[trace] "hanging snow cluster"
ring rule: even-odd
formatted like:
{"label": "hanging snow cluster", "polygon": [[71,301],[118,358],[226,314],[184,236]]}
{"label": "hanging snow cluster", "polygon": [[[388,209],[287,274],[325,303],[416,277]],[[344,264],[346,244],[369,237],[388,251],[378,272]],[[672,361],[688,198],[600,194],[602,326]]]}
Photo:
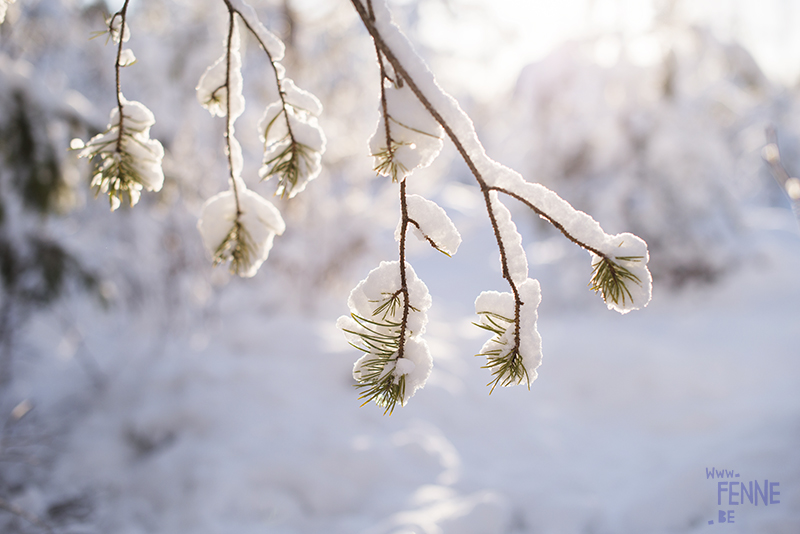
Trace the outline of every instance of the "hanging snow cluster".
{"label": "hanging snow cluster", "polygon": [[322,105],[315,96],[297,87],[291,79],[285,77],[284,69],[280,63],[285,51],[283,43],[263,26],[250,6],[239,0],[227,2],[230,22],[223,55],[203,74],[196,88],[198,101],[214,116],[226,117],[226,149],[229,161],[229,190],[210,198],[203,206],[198,226],[205,246],[212,256],[215,264],[228,263],[232,273],[251,278],[268,256],[275,236],[283,233],[285,226],[278,209],[271,203],[247,187],[242,177],[243,164],[242,149],[234,134],[234,122],[245,110],[238,16],[256,39],[269,58],[275,76],[277,100],[268,105],[259,126],[259,133],[265,149],[263,165],[258,174],[263,180],[274,175],[278,177],[277,194],[291,198],[305,188],[308,182],[319,175],[321,156],[325,149],[325,138],[316,120],[322,111]]}
{"label": "hanging snow cluster", "polygon": [[441,151],[443,144],[443,129],[423,106],[407,85],[395,73],[393,81],[385,80],[382,90],[381,115],[375,132],[369,142],[369,148],[375,160],[375,171],[384,176],[391,176],[394,181],[400,180],[411,174],[415,169],[427,167]]}
{"label": "hanging snow cluster", "polygon": [[348,300],[350,315],[340,317],[336,325],[343,330],[348,341],[365,354],[354,364],[353,374],[365,405],[372,400],[390,414],[397,402],[404,404],[426,382],[432,367],[432,361],[427,344],[421,337],[427,323],[427,311],[431,305],[431,299],[426,286],[416,275],[412,267],[406,263],[402,276],[399,262],[383,262],[353,289]]}
{"label": "hanging snow cluster", "polygon": [[[80,139],[73,139],[70,146],[74,150],[79,150],[78,157],[95,160],[95,173],[90,184],[99,193],[108,194],[112,212],[118,208],[126,196],[131,207],[138,202],[142,189],[159,192],[164,182],[162,166],[164,150],[160,142],[150,138],[150,128],[156,122],[153,113],[140,102],[129,101],[119,92],[117,96],[118,105],[111,110],[109,123],[105,131],[95,136],[85,143]],[[131,37],[124,15],[118,13],[107,21],[107,32],[118,47],[116,70],[119,79],[119,69],[136,63],[132,50],[121,47]]]}

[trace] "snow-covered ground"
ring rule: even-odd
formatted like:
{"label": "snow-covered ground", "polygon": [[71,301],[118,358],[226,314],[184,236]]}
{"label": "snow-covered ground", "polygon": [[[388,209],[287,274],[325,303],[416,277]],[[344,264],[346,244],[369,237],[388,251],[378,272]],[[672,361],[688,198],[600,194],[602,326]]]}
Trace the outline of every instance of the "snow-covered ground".
{"label": "snow-covered ground", "polygon": [[[501,388],[488,396],[489,373],[473,355],[484,341],[468,311],[455,306],[494,266],[486,236],[476,229],[454,259],[424,253],[410,259],[428,279],[435,300],[427,336],[436,363],[427,386],[389,418],[373,405],[359,408],[350,373],[356,354],[335,328],[336,307],[314,317],[259,312],[256,279],[226,288],[231,305],[221,304],[215,327],[204,332],[185,330],[171,333],[154,347],[155,334],[132,324],[116,338],[105,327],[115,320],[95,310],[95,326],[86,327],[85,348],[111,369],[105,390],[88,394],[88,407],[70,430],[66,450],[57,458],[46,486],[32,486],[15,502],[42,517],[55,503],[86,502],[89,520],[75,520],[66,532],[165,533],[558,533],[726,532],[792,533],[800,530],[800,371],[798,329],[800,314],[800,238],[789,210],[763,212],[752,220],[773,229],[754,229],[759,254],[720,284],[669,295],[657,292],[649,308],[623,316],[607,311],[598,298],[587,307],[543,308],[539,323],[545,358],[533,388]],[[727,504],[718,505],[718,480],[706,478],[708,468],[736,471],[741,481],[778,482],[779,504]],[[74,362],[52,360],[62,366],[18,388],[44,410],[54,410],[60,382],[82,379]],[[719,524],[719,510],[734,510],[734,523]],[[542,280],[545,303],[549,280]]]}

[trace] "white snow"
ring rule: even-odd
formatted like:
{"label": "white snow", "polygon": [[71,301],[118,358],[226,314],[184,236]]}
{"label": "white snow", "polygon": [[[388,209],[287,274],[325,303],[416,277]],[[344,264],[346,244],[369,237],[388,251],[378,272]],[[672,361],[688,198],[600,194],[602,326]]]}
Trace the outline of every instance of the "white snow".
{"label": "white snow", "polygon": [[271,32],[264,27],[254,9],[243,0],[230,0],[230,4],[243,19],[250,30],[254,32],[259,41],[265,48],[272,62],[277,62],[283,59],[285,51],[285,47],[282,41]]}
{"label": "white snow", "polygon": [[[541,292],[539,282],[532,279],[528,279],[519,285],[518,290],[522,304],[520,311],[520,343],[519,350],[523,360],[523,364],[527,372],[527,381],[523,383],[529,387],[537,377],[537,369],[542,363],[542,348],[541,337],[537,329],[538,307],[541,301]],[[514,345],[514,329],[513,320],[516,314],[514,296],[509,292],[484,291],[477,298],[475,302],[475,310],[477,314],[483,316],[484,324],[489,324],[485,316],[492,317],[495,323],[508,327],[503,335],[496,339],[494,335],[484,344],[480,351],[481,355],[495,349],[509,349]],[[507,350],[502,353],[507,354]]]}
{"label": "white snow", "polygon": [[[277,208],[258,194],[243,187],[243,182],[237,182],[240,213],[239,220],[247,232],[254,246],[249,266],[242,273],[242,277],[253,277],[261,265],[267,258],[271,249],[275,235],[281,235],[285,229],[285,224]],[[236,199],[232,188],[208,199],[203,206],[197,226],[207,250],[212,256],[230,232],[237,217],[236,208]]]}
{"label": "white snow", "polygon": [[[461,237],[457,229],[444,210],[434,202],[415,194],[406,195],[408,218],[416,224],[410,224],[411,232],[422,241],[431,240],[439,250],[450,256],[456,253],[461,242]],[[395,231],[395,240],[399,241],[401,234],[402,218]]]}
{"label": "white snow", "polygon": [[207,109],[214,116],[224,117],[227,113],[228,103],[228,89],[225,85],[228,78],[231,95],[230,103],[231,123],[244,112],[245,104],[243,89],[242,62],[240,48],[240,37],[237,20],[235,17],[230,47],[230,67],[228,67],[228,49],[227,34],[222,46],[225,51],[219,59],[203,73],[196,87],[197,98],[200,104]]}
{"label": "white snow", "polygon": [[133,65],[136,61],[135,56],[131,49],[126,48],[121,51],[119,59],[119,63],[120,67],[125,67]]}
{"label": "white snow", "polygon": [[[150,138],[150,128],[155,122],[152,112],[140,102],[129,101],[120,95],[122,107],[122,136],[120,144],[121,153],[129,157],[128,163],[137,178],[130,191],[132,204],[136,204],[142,189],[150,191],[160,191],[164,182],[162,163],[164,149],[159,141]],[[121,157],[117,152],[117,142],[119,135],[119,107],[115,105],[110,114],[109,123],[105,132],[98,134],[84,144],[80,139],[74,139],[69,146],[74,149],[79,149],[78,157],[87,158],[99,155],[103,162],[100,171],[93,178],[92,185],[101,185],[102,192],[106,192],[109,187],[102,170],[117,162],[117,158]],[[119,206],[119,201],[115,196],[112,200],[112,210]]]}
{"label": "white snow", "polygon": [[[353,316],[380,323],[391,321],[397,324],[401,323],[403,312],[403,298],[399,291],[401,287],[400,262],[383,262],[371,272],[351,291],[348,302],[351,315],[340,317],[336,324],[348,341],[357,346],[363,346],[360,334],[378,334],[392,336],[399,331],[399,326],[391,327],[369,323],[367,327],[360,324]],[[417,391],[425,385],[432,368],[432,359],[427,343],[421,338],[428,320],[427,311],[431,305],[431,298],[425,285],[416,275],[412,267],[406,262],[406,282],[410,307],[407,319],[407,328],[402,359],[397,352],[392,359],[388,361],[381,376],[389,372],[394,373],[396,383],[400,376],[405,376],[405,387],[402,404],[406,403]],[[353,370],[353,376],[357,381],[361,379],[363,364],[375,356],[368,352],[356,361]],[[392,297],[397,298],[398,305],[394,308],[379,308]]]}
{"label": "white snow", "polygon": [[[394,147],[393,158],[403,172],[399,179],[411,174],[415,169],[428,167],[440,152],[443,145],[443,131],[440,125],[435,121],[406,84],[402,88],[394,86],[384,88],[387,107],[389,134]],[[382,104],[380,106],[381,115],[375,131],[369,142],[370,153],[374,156],[376,168],[383,158],[378,155],[387,152],[386,125],[387,119],[384,115]]]}

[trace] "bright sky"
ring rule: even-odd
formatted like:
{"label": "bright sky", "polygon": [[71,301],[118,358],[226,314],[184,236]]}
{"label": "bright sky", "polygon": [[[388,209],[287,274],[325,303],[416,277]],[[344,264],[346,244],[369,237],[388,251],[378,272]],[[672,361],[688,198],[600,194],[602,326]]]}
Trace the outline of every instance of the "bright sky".
{"label": "bright sky", "polygon": [[[445,84],[449,80],[468,84],[476,97],[488,96],[499,89],[510,87],[521,68],[531,62],[541,59],[563,42],[578,37],[615,32],[631,37],[644,34],[651,28],[661,6],[672,3],[676,18],[711,28],[716,36],[725,41],[735,39],[749,49],[769,77],[782,83],[795,84],[800,74],[800,32],[796,31],[800,22],[800,2],[792,0],[422,0],[420,10],[420,34],[428,46],[453,53],[433,68]],[[390,0],[390,4],[402,5],[414,0]]]}

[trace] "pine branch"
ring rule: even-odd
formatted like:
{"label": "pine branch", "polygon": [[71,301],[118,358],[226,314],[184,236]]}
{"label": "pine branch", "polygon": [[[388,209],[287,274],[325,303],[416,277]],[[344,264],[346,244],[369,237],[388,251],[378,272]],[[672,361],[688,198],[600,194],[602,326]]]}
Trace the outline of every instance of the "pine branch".
{"label": "pine branch", "polygon": [[289,109],[295,107],[287,102],[285,93],[281,84],[282,79],[277,64],[267,45],[244,14],[231,5],[230,0],[224,0],[230,12],[237,14],[264,51],[272,68],[273,73],[282,109],[280,114],[284,118],[289,144],[279,155],[264,163],[270,169],[262,176],[262,180],[274,175],[278,176],[277,192],[282,198],[287,195],[291,196],[292,191],[298,183],[301,166],[304,162],[307,168],[311,159],[308,153],[311,149],[298,141],[292,129]]}
{"label": "pine branch", "polygon": [[236,214],[234,224],[234,230],[237,226],[241,226],[240,221],[242,214],[238,190],[237,177],[234,172],[233,153],[231,139],[233,135],[233,120],[231,116],[231,76],[232,46],[235,27],[235,11],[229,2],[225,0],[229,10],[229,23],[228,34],[226,42],[226,73],[224,86],[226,94],[226,130],[225,134],[229,171],[230,182],[233,191],[236,209]]}

